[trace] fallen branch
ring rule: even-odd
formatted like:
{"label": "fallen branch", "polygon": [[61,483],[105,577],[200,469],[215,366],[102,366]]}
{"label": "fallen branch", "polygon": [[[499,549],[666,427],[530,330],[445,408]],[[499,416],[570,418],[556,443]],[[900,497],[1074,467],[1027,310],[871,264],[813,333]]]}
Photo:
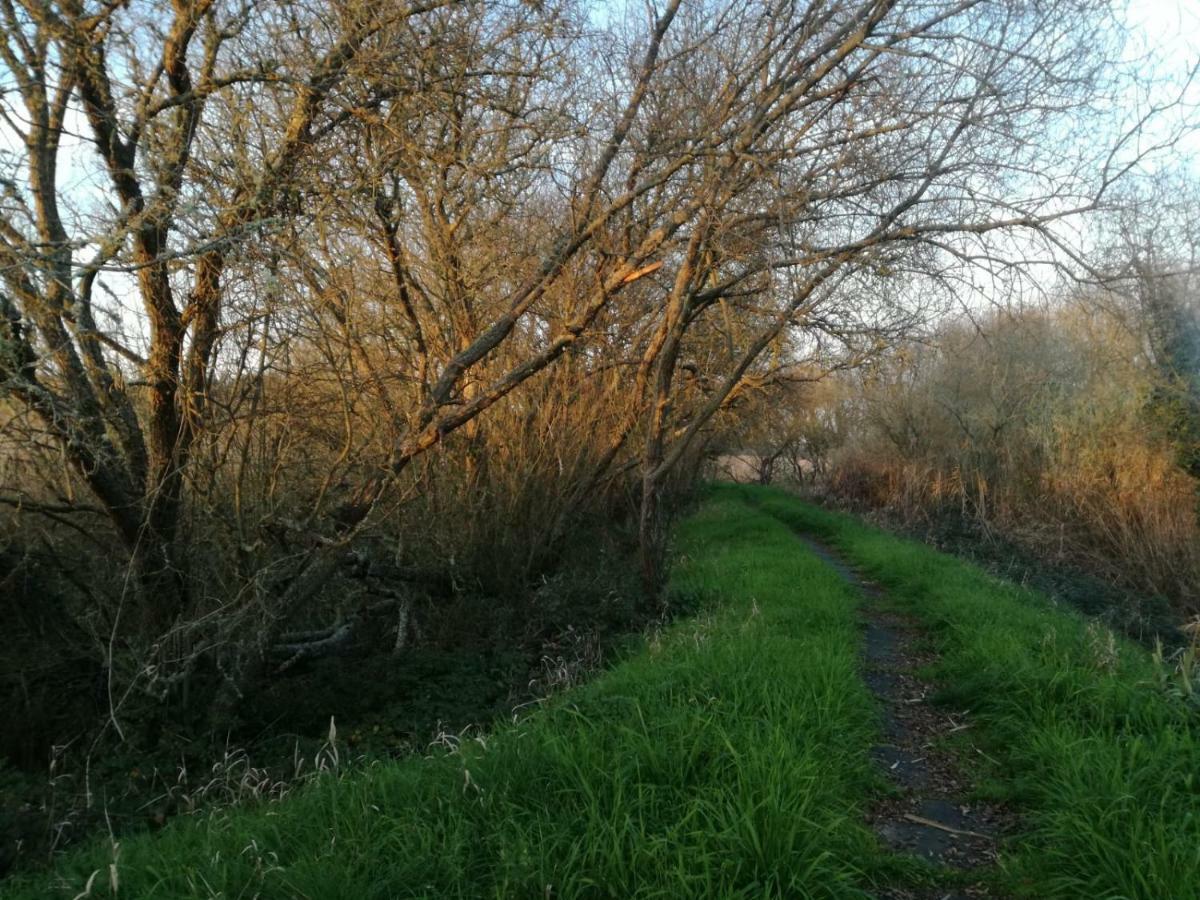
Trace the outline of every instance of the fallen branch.
{"label": "fallen branch", "polygon": [[359,619],[355,618],[347,621],[334,629],[325,637],[319,639],[295,643],[276,645],[272,651],[278,655],[292,656],[286,665],[290,665],[300,658],[326,653],[337,647],[346,643],[352,635]]}
{"label": "fallen branch", "polygon": [[987,835],[973,831],[960,829],[940,823],[936,821],[913,814],[906,814],[902,817],[914,823],[933,828],[955,835],[986,839],[992,839]]}

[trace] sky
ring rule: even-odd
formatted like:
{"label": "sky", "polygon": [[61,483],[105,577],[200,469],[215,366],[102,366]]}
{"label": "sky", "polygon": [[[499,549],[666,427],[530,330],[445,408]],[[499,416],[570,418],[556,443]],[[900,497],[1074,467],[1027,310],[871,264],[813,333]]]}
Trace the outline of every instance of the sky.
{"label": "sky", "polygon": [[[1147,73],[1166,80],[1167,84],[1159,91],[1158,100],[1175,95],[1183,88],[1182,104],[1175,114],[1165,118],[1167,122],[1190,128],[1177,147],[1182,161],[1189,159],[1193,172],[1200,172],[1200,74],[1184,89],[1187,78],[1200,60],[1200,0],[1129,0],[1126,12],[1126,21],[1131,31],[1125,57],[1131,62],[1144,61]],[[1145,108],[1147,98],[1132,90],[1129,96],[1130,103],[1138,110]]]}
{"label": "sky", "polygon": [[[1150,171],[1163,171],[1172,167],[1187,169],[1200,181],[1200,75],[1187,84],[1188,77],[1200,60],[1200,0],[1127,0],[1122,15],[1130,30],[1125,52],[1125,63],[1134,71],[1146,75],[1146,83],[1131,87],[1116,101],[1126,122],[1137,120],[1151,108],[1179,98],[1180,104],[1159,116],[1139,137],[1140,149],[1168,140],[1176,140],[1172,148],[1149,158],[1144,167]],[[64,195],[80,201],[89,196],[108,199],[107,181],[89,141],[73,135],[65,140],[59,171],[59,187]],[[108,288],[121,297],[121,305],[135,312],[137,305],[131,277],[111,272],[102,279]],[[0,121],[0,156],[21,152],[19,138]],[[86,132],[86,125],[77,113],[68,120],[69,131]],[[0,66],[0,88],[12,79]],[[137,328],[140,315],[135,313],[125,324]],[[1154,88],[1146,87],[1153,80]]]}

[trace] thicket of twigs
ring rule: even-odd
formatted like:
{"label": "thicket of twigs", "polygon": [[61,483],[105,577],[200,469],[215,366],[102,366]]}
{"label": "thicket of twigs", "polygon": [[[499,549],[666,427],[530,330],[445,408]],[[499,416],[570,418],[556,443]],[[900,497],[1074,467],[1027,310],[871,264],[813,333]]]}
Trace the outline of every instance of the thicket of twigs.
{"label": "thicket of twigs", "polygon": [[[0,2],[0,501],[3,505],[0,698],[16,716],[85,698],[110,736],[154,740],[164,727],[226,723],[266,679],[369,634],[398,653],[440,628],[498,629],[497,641],[528,631],[547,592],[531,590],[596,528],[625,529],[640,555],[641,616],[655,613],[672,500],[710,453],[755,430],[775,428],[774,406],[829,373],[883,358],[886,347],[952,300],[974,272],[1005,282],[1027,281],[1029,260],[1074,265],[1062,224],[1105,209],[1140,157],[1173,141],[1163,129],[1133,141],[1150,117],[1114,118],[1111,100],[1129,87],[1112,12],[1100,0],[1043,0],[1022,4],[938,0],[669,0],[645,6],[544,1],[180,0],[173,2]],[[1067,433],[1044,425],[1029,450],[1062,459],[1055,503],[1103,504],[1150,471],[1175,486],[1165,450],[1147,438],[1112,478],[1084,412]],[[956,477],[963,502],[1018,517],[1022,504],[995,480],[997,460],[943,461],[911,454],[870,479],[897,495]],[[1138,540],[1145,523],[1090,516],[1114,546]],[[1114,386],[1103,422],[1137,430],[1137,412]],[[1178,521],[1167,488],[1153,510],[1122,499],[1131,515]],[[1164,579],[1178,552],[1165,543],[1146,571]],[[72,729],[55,719],[38,741],[61,741]],[[1079,375],[1108,384],[1082,356]],[[887,389],[865,380],[864,404]]]}
{"label": "thicket of twigs", "polygon": [[825,487],[837,496],[868,507],[887,509],[916,525],[950,515],[981,530],[1015,542],[1037,557],[1071,563],[1147,596],[1165,597],[1182,617],[1200,612],[1200,302],[1194,275],[1153,273],[1143,268],[1118,282],[1123,289],[1083,292],[1045,309],[1000,312],[944,325],[928,341],[907,345],[841,384],[841,395],[825,406],[824,421],[836,435],[824,463],[830,469]]}

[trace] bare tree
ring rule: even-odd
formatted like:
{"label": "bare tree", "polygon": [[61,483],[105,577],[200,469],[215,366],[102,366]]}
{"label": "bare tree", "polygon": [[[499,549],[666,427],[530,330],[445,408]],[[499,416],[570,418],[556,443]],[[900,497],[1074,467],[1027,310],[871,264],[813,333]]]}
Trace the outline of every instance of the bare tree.
{"label": "bare tree", "polygon": [[[136,600],[136,640],[161,669],[169,636],[174,660],[219,648],[232,689],[262,671],[271,649],[341,572],[361,566],[364,544],[421,505],[444,471],[429,451],[451,455],[461,497],[483,497],[517,459],[542,474],[558,441],[559,499],[536,543],[553,544],[582,502],[635,475],[647,593],[661,581],[665,493],[748,394],[799,369],[853,364],[923,315],[922,279],[949,289],[962,269],[1008,270],[1041,235],[1048,247],[1064,243],[1053,223],[1093,208],[1128,164],[1121,151],[1033,139],[1068,127],[1086,107],[1104,71],[1103,4],[1097,1],[873,0],[677,0],[605,14],[566,2],[410,3],[177,0],[166,17],[157,5],[0,0],[6,84],[0,111],[17,147],[2,158],[3,384],[24,422],[63,453],[123,541]],[[198,560],[233,560],[216,575],[192,576]],[[105,622],[118,631],[119,604]]]}

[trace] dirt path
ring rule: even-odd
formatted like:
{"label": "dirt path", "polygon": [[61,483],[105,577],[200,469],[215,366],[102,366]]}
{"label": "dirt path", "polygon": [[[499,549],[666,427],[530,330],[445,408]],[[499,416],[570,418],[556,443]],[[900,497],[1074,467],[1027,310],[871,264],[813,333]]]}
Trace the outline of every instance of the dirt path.
{"label": "dirt path", "polygon": [[[870,811],[870,823],[882,841],[896,853],[916,855],[937,866],[982,874],[995,863],[997,838],[1012,826],[1011,816],[1000,809],[969,800],[970,778],[957,757],[942,747],[942,738],[971,728],[967,713],[950,713],[927,702],[933,687],[917,673],[937,658],[923,647],[920,628],[912,619],[889,609],[883,589],[860,576],[835,549],[802,534],[799,539],[840,575],[863,592],[866,599],[861,612],[864,633],[863,678],[880,705],[885,742],[872,748],[872,755],[896,788],[896,793],[885,798]],[[958,889],[890,887],[879,894],[880,900],[952,900],[999,896],[982,881],[973,883],[968,873]]]}

